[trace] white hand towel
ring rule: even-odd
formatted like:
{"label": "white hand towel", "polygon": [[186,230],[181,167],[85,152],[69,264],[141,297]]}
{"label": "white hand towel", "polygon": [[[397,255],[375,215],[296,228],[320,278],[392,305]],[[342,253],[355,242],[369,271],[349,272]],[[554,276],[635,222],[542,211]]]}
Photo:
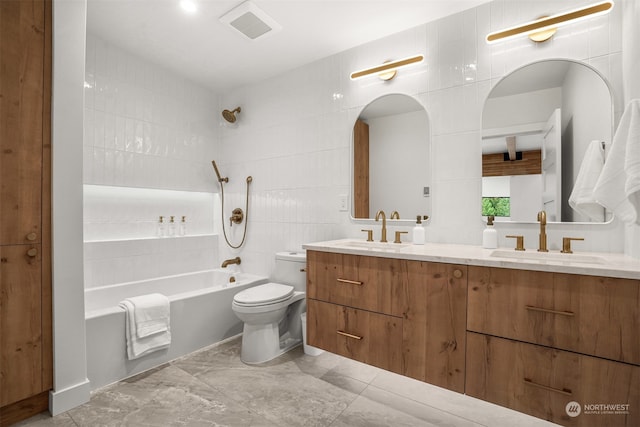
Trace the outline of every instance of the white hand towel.
{"label": "white hand towel", "polygon": [[169,326],[170,304],[169,299],[164,295],[157,293],[149,294],[125,299],[134,305],[134,316],[136,336],[142,338],[161,332],[167,331]]}
{"label": "white hand towel", "polygon": [[610,210],[624,222],[631,224],[640,224],[640,99],[633,99],[625,110],[615,135],[601,175],[594,191],[594,198],[601,204]]}
{"label": "white hand towel", "polygon": [[594,140],[588,146],[581,164],[573,189],[569,198],[569,205],[578,213],[593,221],[604,221],[604,207],[597,202],[593,194],[596,183],[602,171],[604,163],[604,150],[600,141]]}
{"label": "white hand towel", "polygon": [[165,331],[143,338],[138,338],[136,335],[134,312],[135,308],[131,302],[127,300],[122,300],[119,305],[125,310],[125,333],[127,348],[127,355],[129,360],[133,360],[156,351],[168,348],[171,342],[171,336],[169,328]]}

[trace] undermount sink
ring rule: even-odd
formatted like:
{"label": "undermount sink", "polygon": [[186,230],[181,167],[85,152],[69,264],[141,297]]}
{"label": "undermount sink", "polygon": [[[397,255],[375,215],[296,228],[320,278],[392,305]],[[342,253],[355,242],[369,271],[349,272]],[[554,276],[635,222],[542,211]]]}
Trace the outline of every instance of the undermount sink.
{"label": "undermount sink", "polygon": [[602,258],[597,256],[578,254],[568,254],[557,252],[518,251],[512,250],[502,250],[498,249],[493,251],[490,255],[491,257],[508,258],[517,259],[538,261],[542,262],[547,261],[569,263],[604,264],[605,260]]}
{"label": "undermount sink", "polygon": [[359,249],[363,249],[375,251],[397,251],[411,245],[411,243],[403,243],[381,242],[373,242],[354,240],[348,240],[350,241],[341,242],[337,245],[343,247],[347,247]]}

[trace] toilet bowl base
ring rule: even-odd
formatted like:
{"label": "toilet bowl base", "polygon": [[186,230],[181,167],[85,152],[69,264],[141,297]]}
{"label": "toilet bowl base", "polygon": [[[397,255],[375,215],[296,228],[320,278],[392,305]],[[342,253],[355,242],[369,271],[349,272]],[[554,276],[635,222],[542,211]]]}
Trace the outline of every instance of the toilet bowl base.
{"label": "toilet bowl base", "polygon": [[271,360],[302,344],[302,340],[298,339],[290,338],[288,333],[284,336],[280,338],[278,323],[274,323],[263,325],[253,325],[244,323],[241,352],[240,358],[242,362],[248,364],[260,364]]}

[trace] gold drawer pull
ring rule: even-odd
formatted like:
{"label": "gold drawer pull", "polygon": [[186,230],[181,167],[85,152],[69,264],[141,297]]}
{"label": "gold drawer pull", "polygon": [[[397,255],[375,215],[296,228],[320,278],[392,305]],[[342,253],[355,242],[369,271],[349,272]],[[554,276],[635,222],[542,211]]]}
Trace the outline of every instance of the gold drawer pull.
{"label": "gold drawer pull", "polygon": [[574,316],[574,313],[569,311],[561,311],[542,308],[527,305],[526,308],[527,310],[543,312],[548,313],[561,315],[568,316]]}
{"label": "gold drawer pull", "polygon": [[364,337],[351,334],[339,330],[335,331],[340,335],[347,336],[345,337],[352,338],[358,340],[360,340]]}
{"label": "gold drawer pull", "polygon": [[360,286],[364,285],[362,281],[356,281],[345,279],[339,278],[336,280],[340,283],[351,284]]}
{"label": "gold drawer pull", "polygon": [[37,234],[34,232],[32,232],[26,235],[26,239],[29,241],[35,241],[37,238]]}
{"label": "gold drawer pull", "polygon": [[569,389],[564,388],[562,389],[558,389],[547,386],[533,382],[532,380],[528,378],[524,378],[524,383],[530,385],[546,390],[555,392],[570,396],[572,395],[572,391]]}
{"label": "gold drawer pull", "polygon": [[462,278],[463,274],[463,272],[459,269],[455,269],[453,272],[453,274],[454,278],[458,279]]}
{"label": "gold drawer pull", "polygon": [[32,248],[28,250],[26,254],[30,257],[34,257],[38,254],[38,250],[36,248]]}

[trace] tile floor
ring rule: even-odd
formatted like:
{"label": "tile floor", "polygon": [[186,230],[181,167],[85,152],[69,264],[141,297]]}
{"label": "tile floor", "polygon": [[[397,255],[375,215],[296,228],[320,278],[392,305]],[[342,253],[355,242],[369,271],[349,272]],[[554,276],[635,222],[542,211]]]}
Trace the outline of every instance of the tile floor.
{"label": "tile floor", "polygon": [[247,366],[239,360],[240,338],[236,338],[189,355],[155,369],[106,387],[94,393],[88,403],[55,417],[43,413],[16,425],[20,427],[71,426],[253,426],[329,426],[333,427],[370,426],[463,426],[518,427],[555,425],[544,421],[469,397],[381,370],[328,353],[315,357],[305,355],[300,347],[262,366]]}

